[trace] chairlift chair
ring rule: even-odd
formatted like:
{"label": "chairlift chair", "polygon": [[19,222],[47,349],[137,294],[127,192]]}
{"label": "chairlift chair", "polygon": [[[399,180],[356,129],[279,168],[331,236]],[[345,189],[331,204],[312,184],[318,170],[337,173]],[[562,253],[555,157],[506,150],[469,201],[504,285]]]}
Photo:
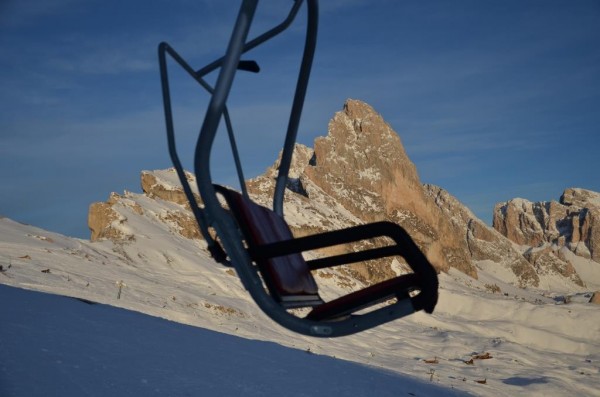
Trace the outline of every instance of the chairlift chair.
{"label": "chairlift chair", "polygon": [[[316,45],[318,12],[318,0],[307,0],[307,31],[305,45],[276,182],[272,209],[257,204],[249,197],[226,103],[235,74],[239,70],[257,73],[260,68],[255,61],[240,59],[243,54],[271,39],[289,27],[297,15],[304,0],[295,0],[287,17],[282,23],[247,42],[248,33],[259,0],[243,0],[225,55],[201,69],[195,70],[171,47],[165,42],[159,44],[159,60],[169,152],[174,166],[210,253],[217,262],[234,268],[242,283],[259,307],[271,318],[284,327],[301,334],[320,337],[335,337],[357,333],[422,310],[431,314],[438,300],[438,281],[436,271],[402,227],[390,222],[376,222],[299,238],[294,237],[284,218],[283,203],[292,156]],[[198,203],[187,180],[176,149],[167,67],[167,54],[211,95],[195,150],[194,165],[197,186],[202,203]],[[399,276],[328,301],[322,300],[312,271],[391,256],[402,256],[413,272]],[[221,118],[224,119],[241,188],[240,192],[215,184],[211,176],[210,166],[211,150]],[[386,237],[394,242],[386,246],[309,260],[305,260],[301,253],[343,244],[379,238]],[[214,88],[203,78],[217,68],[219,72]],[[290,309],[307,308],[304,312]]]}

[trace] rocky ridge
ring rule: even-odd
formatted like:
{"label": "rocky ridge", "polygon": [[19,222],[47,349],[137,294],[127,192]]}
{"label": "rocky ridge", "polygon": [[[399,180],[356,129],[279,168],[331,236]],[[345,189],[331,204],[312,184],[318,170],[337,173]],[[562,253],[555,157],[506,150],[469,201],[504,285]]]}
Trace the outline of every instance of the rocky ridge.
{"label": "rocky ridge", "polygon": [[493,227],[516,244],[536,247],[546,244],[552,244],[562,247],[566,247],[577,255],[600,261],[600,193],[593,192],[585,189],[569,188],[564,191],[559,201],[539,202],[531,202],[527,200],[518,198],[498,204],[494,208]]}
{"label": "rocky ridge", "polygon": [[539,202],[532,202],[519,198],[513,199],[496,205],[494,209],[493,226],[497,231],[519,246],[525,258],[536,267],[538,273],[556,272],[578,284],[583,286],[584,282],[578,274],[565,250],[572,252],[576,255],[600,263],[600,193],[578,188],[568,188],[563,193],[559,201]]}
{"label": "rocky ridge", "polygon": [[[442,188],[421,183],[415,166],[407,156],[399,137],[372,107],[361,101],[348,100],[341,111],[335,114],[328,126],[328,134],[315,140],[314,149],[296,144],[284,206],[285,217],[296,236],[381,220],[390,220],[404,227],[439,271],[446,272],[453,268],[473,278],[478,278],[478,268],[493,266],[509,282],[519,287],[538,286],[544,277],[559,276],[576,286],[584,284],[570,262],[570,255],[560,252],[566,245],[572,252],[598,261],[598,210],[581,204],[598,200],[592,192],[573,189],[564,194],[560,204],[567,209],[550,204],[541,219],[553,219],[557,222],[538,222],[539,206],[528,206],[526,211],[516,212],[517,202],[503,207],[496,207],[493,229],[481,221],[467,208]],[[195,222],[185,200],[173,169],[142,172],[142,195],[126,192],[122,195],[112,193],[107,203],[95,203],[90,206],[89,221],[92,241],[106,239],[125,244],[136,237],[135,218],[141,216],[163,223],[161,227],[171,233],[195,240],[200,238]],[[405,265],[396,259],[382,259],[352,266],[341,272],[334,272],[339,284],[360,282],[366,284],[382,280],[404,270]],[[265,173],[246,182],[253,200],[270,207],[278,160]],[[352,250],[379,242],[360,242],[347,248],[334,247],[329,250]],[[320,277],[334,277],[328,271],[318,271]],[[543,228],[541,223],[556,226]],[[189,174],[188,179],[193,182],[194,175]],[[553,243],[545,246],[541,242]]]}

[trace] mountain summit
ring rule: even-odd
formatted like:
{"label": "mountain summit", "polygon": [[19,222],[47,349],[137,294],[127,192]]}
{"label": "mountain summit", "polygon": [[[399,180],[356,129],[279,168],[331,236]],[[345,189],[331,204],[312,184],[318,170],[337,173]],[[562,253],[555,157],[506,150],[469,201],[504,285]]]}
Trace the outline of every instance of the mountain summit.
{"label": "mountain summit", "polygon": [[[362,223],[387,220],[397,223],[404,227],[438,270],[446,272],[451,266],[476,278],[476,269],[471,263],[465,242],[432,199],[426,195],[414,164],[408,157],[398,135],[370,105],[357,100],[347,100],[342,111],[337,112],[329,123],[327,136],[317,138],[314,143],[314,150],[297,145],[294,168],[298,178],[292,181],[305,194],[305,207],[312,201],[333,202]],[[264,201],[271,192],[272,178],[277,166],[276,164],[263,175],[250,182],[250,190]]]}
{"label": "mountain summit", "polygon": [[[473,278],[478,279],[478,269],[490,269],[518,287],[539,286],[541,281],[557,276],[577,286],[585,285],[567,255],[547,257],[547,252],[557,250],[546,246],[544,253],[531,249],[543,241],[551,242],[535,215],[542,210],[530,206],[519,215],[513,215],[518,202],[509,202],[496,209],[494,228],[488,226],[449,193],[440,187],[421,183],[414,163],[409,159],[398,135],[371,106],[358,100],[349,99],[329,122],[327,135],[315,139],[313,148],[296,144],[284,204],[284,216],[297,236],[374,221],[387,220],[400,224],[415,240],[438,271],[447,272],[453,268]],[[153,222],[163,223],[169,231],[190,239],[200,239],[194,219],[185,200],[174,170],[142,171],[143,200],[161,201],[161,210],[153,215]],[[144,216],[146,210],[135,194],[126,192],[124,196],[112,193],[108,202],[91,204],[89,218],[92,240],[105,239],[124,242],[135,238],[135,223],[132,217]],[[594,193],[572,189],[565,192],[562,207],[570,205],[569,209],[561,209],[563,216],[557,225],[583,223],[571,230],[569,240],[573,253],[597,260],[597,229],[590,226],[595,218],[595,210],[580,205],[584,196],[595,203]],[[395,259],[380,259],[350,266],[341,272],[342,276],[368,284],[381,281],[405,270],[404,265]],[[279,159],[261,175],[246,182],[253,200],[270,207]],[[558,205],[552,203],[542,207],[554,214]],[[587,241],[584,245],[573,245],[576,238]],[[344,248],[334,247],[329,250],[355,249],[351,246]],[[513,236],[531,236],[522,241]],[[193,182],[195,177],[188,173],[188,179]],[[545,219],[555,219],[556,215],[549,215]]]}

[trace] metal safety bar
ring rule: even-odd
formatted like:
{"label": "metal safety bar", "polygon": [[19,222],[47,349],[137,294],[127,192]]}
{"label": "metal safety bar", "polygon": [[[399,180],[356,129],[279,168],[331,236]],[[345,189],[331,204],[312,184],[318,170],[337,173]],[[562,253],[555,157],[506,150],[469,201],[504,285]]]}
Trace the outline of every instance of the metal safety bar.
{"label": "metal safety bar", "polygon": [[[296,0],[287,18],[276,27],[248,42],[247,37],[259,0],[243,0],[234,27],[225,55],[196,72],[173,50],[165,43],[161,43],[159,50],[170,154],[200,227],[209,244],[209,248],[217,261],[233,265],[241,281],[259,307],[273,320],[292,331],[311,336],[330,337],[353,334],[408,315],[420,309],[430,312],[437,301],[437,276],[433,268],[408,236],[399,232],[400,226],[384,223],[363,226],[325,234],[260,246],[262,253],[273,256],[298,249],[311,249],[324,244],[344,243],[347,239],[368,238],[381,234],[391,234],[399,247],[396,252],[388,252],[388,248],[377,249],[358,254],[347,254],[330,257],[335,265],[394,254],[405,255],[417,278],[424,277],[423,288],[418,300],[399,299],[393,304],[380,306],[364,314],[354,314],[330,320],[327,313],[302,318],[291,313],[267,291],[260,273],[251,256],[237,221],[221,204],[211,177],[210,162],[212,148],[221,118],[225,118],[229,134],[231,124],[227,112],[226,102],[237,70],[258,70],[257,65],[251,61],[241,61],[241,54],[268,40],[287,28],[294,19],[303,0]],[[198,190],[203,203],[203,209],[198,206],[190,188],[176,153],[168,83],[166,76],[166,53],[178,63],[211,95],[194,153],[194,168]],[[283,200],[316,45],[318,14],[318,0],[307,0],[307,34],[277,178],[272,208],[279,216],[283,216]],[[203,80],[203,76],[216,69],[220,69],[214,89]],[[224,249],[209,236],[208,228],[213,228]],[[319,259],[308,263],[313,269],[325,266]],[[234,158],[238,154],[232,131],[230,138]],[[339,306],[334,300],[327,308],[338,310]],[[242,179],[241,184],[245,190],[245,184]],[[242,175],[239,165],[238,176]]]}
{"label": "metal safety bar", "polygon": [[[211,95],[215,96],[215,89],[204,80],[204,76],[218,68],[223,66],[226,56],[219,58],[206,66],[196,71],[167,43],[163,42],[159,44],[159,62],[169,153],[187,198],[199,225],[200,230],[208,243],[209,249],[215,258],[220,262],[225,259],[225,255],[208,231],[209,223],[206,212],[202,209],[194,196],[184,171],[176,149],[175,136],[166,57],[168,55]],[[274,37],[288,28],[295,18],[303,0],[296,0],[290,12],[283,22],[252,40],[242,45],[241,54],[252,49]],[[245,180],[230,116],[226,105],[224,102],[221,113],[225,121],[228,136],[242,194],[248,198]],[[255,62],[238,60],[236,69],[258,72],[259,68]],[[241,7],[245,10],[249,11],[256,8],[257,1],[251,1]],[[299,113],[297,104],[292,110],[290,120],[295,119],[299,120]],[[293,138],[286,138],[286,142],[292,141],[292,151],[297,131],[298,121],[289,125],[297,125],[293,132]],[[291,161],[291,151],[285,156],[284,168],[288,169]],[[281,183],[285,188],[286,180]],[[198,154],[198,148],[196,148],[196,159]],[[251,14],[245,13],[246,18]],[[216,135],[216,126],[213,131]]]}

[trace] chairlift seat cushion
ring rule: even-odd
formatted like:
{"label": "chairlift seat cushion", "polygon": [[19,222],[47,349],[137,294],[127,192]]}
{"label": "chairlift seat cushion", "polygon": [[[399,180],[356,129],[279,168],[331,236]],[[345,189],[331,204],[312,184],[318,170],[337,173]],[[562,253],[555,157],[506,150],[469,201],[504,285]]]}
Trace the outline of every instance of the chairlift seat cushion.
{"label": "chairlift seat cushion", "polygon": [[375,284],[315,307],[307,316],[308,319],[320,321],[338,318],[396,297],[398,300],[409,299],[409,291],[413,289],[418,289],[419,279],[416,274],[412,273],[403,275]]}
{"label": "chairlift seat cushion", "polygon": [[[281,302],[300,301],[311,302],[315,303],[320,301],[318,294],[318,287],[310,271],[309,267],[301,254],[296,253],[283,256],[264,259],[254,258],[266,280],[268,286]],[[271,243],[295,239],[284,219],[271,210],[255,203],[238,193],[218,186],[218,191],[223,194],[237,219],[249,245],[250,254],[260,251],[260,246]]]}

